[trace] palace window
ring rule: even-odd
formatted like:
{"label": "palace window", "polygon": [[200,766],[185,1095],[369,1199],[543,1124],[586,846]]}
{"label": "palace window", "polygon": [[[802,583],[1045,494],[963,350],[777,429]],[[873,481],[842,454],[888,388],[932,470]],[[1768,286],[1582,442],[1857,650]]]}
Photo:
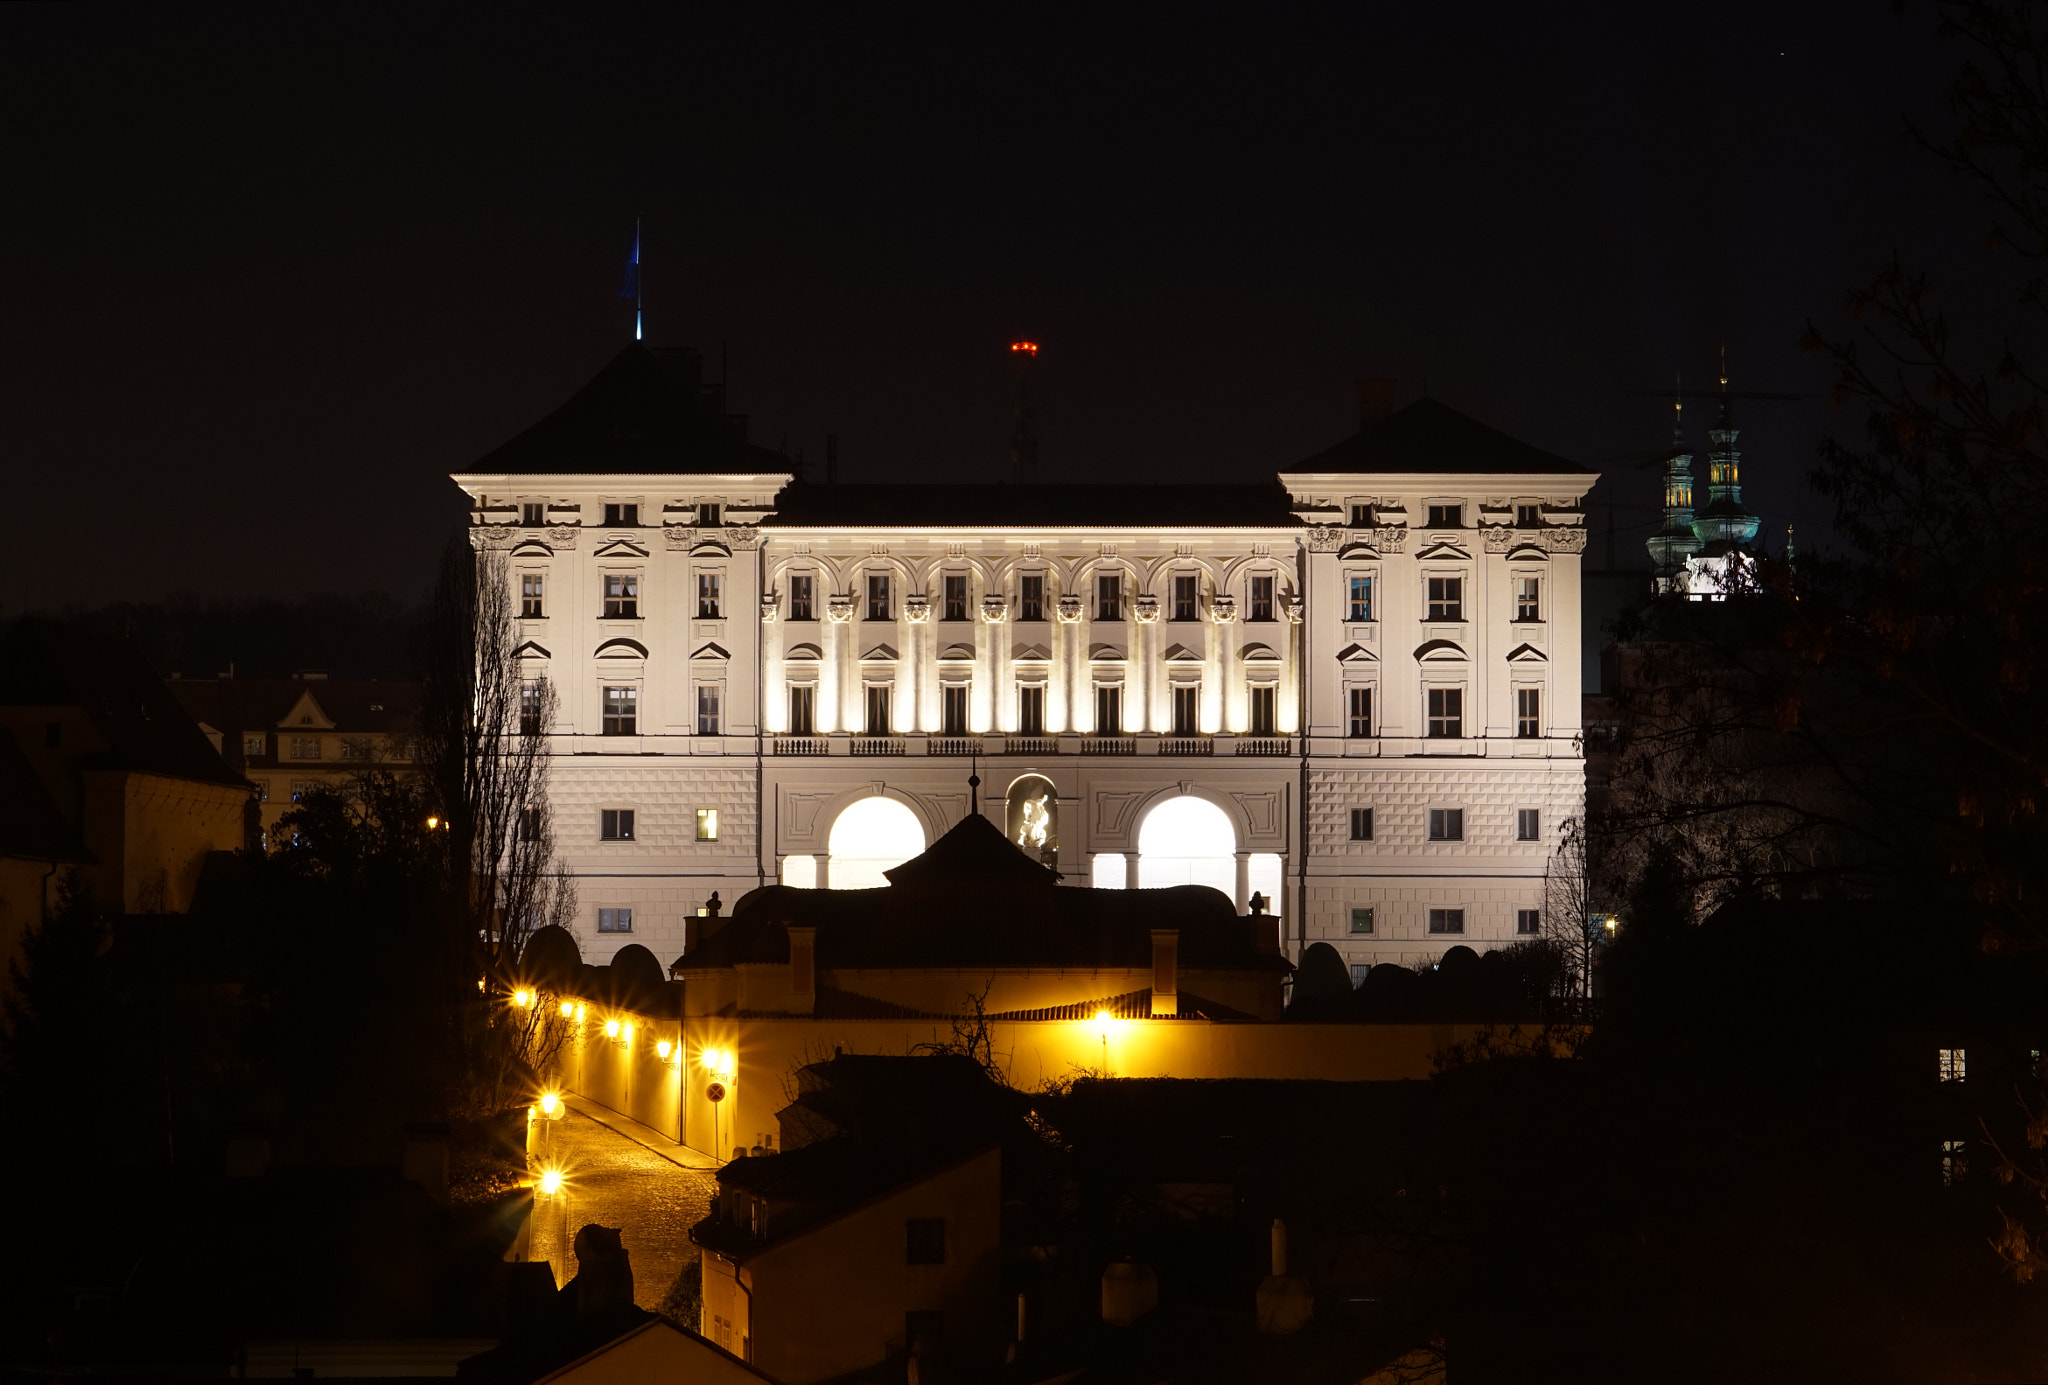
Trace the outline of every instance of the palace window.
{"label": "palace window", "polygon": [[1122,689],[1120,685],[1106,684],[1095,686],[1095,733],[1099,735],[1116,735],[1122,732]]}
{"label": "palace window", "polygon": [[1541,620],[1540,577],[1517,577],[1515,581],[1515,620],[1521,622],[1535,622]]}
{"label": "palace window", "polygon": [[1171,620],[1178,622],[1190,622],[1199,619],[1198,580],[1196,573],[1174,574],[1171,580]]}
{"label": "palace window", "polygon": [[1516,933],[1523,936],[1534,935],[1540,933],[1540,911],[1536,909],[1518,909],[1516,913]]}
{"label": "palace window", "polygon": [[949,574],[944,577],[943,619],[947,621],[964,621],[968,619],[968,580],[966,576]]}
{"label": "palace window", "polygon": [[1944,1082],[1962,1082],[1966,1080],[1966,1050],[1962,1048],[1943,1048],[1938,1050],[1938,1071],[1940,1080]]}
{"label": "palace window", "polygon": [[541,527],[544,523],[544,505],[540,502],[521,502],[521,522],[524,527]]}
{"label": "palace window", "polygon": [[1191,736],[1199,733],[1199,703],[1200,689],[1198,684],[1182,684],[1171,687],[1171,714],[1172,734],[1179,736]]}
{"label": "palace window", "polygon": [[293,780],[290,784],[290,802],[299,803],[310,793],[314,786],[314,781]]}
{"label": "palace window", "polygon": [[1352,738],[1370,738],[1373,733],[1372,702],[1372,689],[1368,687],[1354,687],[1347,690],[1348,713],[1347,724],[1347,735]]}
{"label": "palace window", "polygon": [[1019,700],[1018,731],[1021,735],[1036,736],[1044,735],[1045,719],[1045,686],[1022,685],[1018,688]]}
{"label": "palace window", "polygon": [[515,830],[515,839],[520,842],[535,843],[541,841],[543,826],[543,809],[536,807],[519,808]]}
{"label": "palace window", "polygon": [[317,760],[322,758],[322,742],[320,737],[291,737],[290,754],[291,758]]}
{"label": "palace window", "polygon": [[699,527],[722,527],[722,505],[716,502],[700,502],[698,506],[698,515],[697,522]]}
{"label": "palace window", "polygon": [[1371,905],[1349,909],[1349,932],[1355,935],[1364,934],[1368,935],[1375,933],[1375,909]]}
{"label": "palace window", "polygon": [[611,842],[630,842],[635,840],[635,809],[603,809],[601,813],[601,840]]}
{"label": "palace window", "polygon": [[719,810],[715,808],[698,808],[695,813],[696,823],[695,840],[702,842],[716,842],[719,838]]}
{"label": "palace window", "polygon": [[1373,578],[1368,575],[1352,575],[1348,580],[1348,602],[1347,619],[1352,622],[1369,622],[1373,620]]}
{"label": "palace window", "polygon": [[1461,908],[1433,908],[1428,911],[1428,931],[1432,934],[1463,934],[1465,930],[1465,911]]}
{"label": "palace window", "polygon": [[814,734],[815,720],[815,687],[808,685],[790,685],[789,690],[789,734],[796,736],[809,736]]}
{"label": "palace window", "polygon": [[602,689],[602,733],[608,735],[626,735],[637,734],[637,687],[630,685],[619,686],[611,685]]}
{"label": "palace window", "polygon": [[1463,809],[1430,809],[1429,814],[1429,840],[1436,842],[1463,841]]}
{"label": "palace window", "polygon": [[632,933],[632,908],[599,908],[598,913],[598,933]]}
{"label": "palace window", "polygon": [[1249,584],[1247,621],[1270,622],[1274,620],[1274,594],[1275,578],[1269,575],[1250,577]]}
{"label": "palace window", "polygon": [[865,734],[872,736],[882,736],[890,733],[890,688],[885,685],[869,685],[864,690]]}
{"label": "palace window", "polygon": [[608,573],[603,575],[603,618],[638,619],[637,603],[639,580],[638,573]]}
{"label": "palace window", "polygon": [[1540,841],[1540,809],[1518,809],[1517,814],[1517,841]]}
{"label": "palace window", "polygon": [[1516,737],[1521,738],[1537,738],[1542,735],[1540,709],[1541,695],[1539,688],[1519,688],[1515,690],[1516,708]]}
{"label": "palace window", "polygon": [[342,759],[350,761],[366,761],[372,759],[372,751],[370,741],[364,738],[343,738],[340,742]]}
{"label": "palace window", "polygon": [[699,572],[697,576],[697,619],[719,619],[722,614],[722,574],[713,572]]}
{"label": "palace window", "polygon": [[1462,504],[1439,505],[1433,504],[1427,507],[1427,527],[1433,529],[1453,529],[1462,527]]}
{"label": "palace window", "polygon": [[1121,575],[1113,573],[1098,574],[1097,584],[1096,621],[1118,621],[1122,619]]}
{"label": "palace window", "polygon": [[866,619],[876,621],[887,621],[892,619],[890,596],[890,577],[886,574],[872,573],[867,575],[866,586],[867,595]]}
{"label": "palace window", "polygon": [[1043,621],[1045,617],[1045,595],[1044,576],[1040,574],[1025,574],[1020,577],[1018,620],[1029,622]]}
{"label": "palace window", "polygon": [[526,618],[540,618],[545,616],[544,595],[545,578],[543,573],[530,572],[520,574],[521,617]]}
{"label": "palace window", "polygon": [[789,619],[793,621],[810,621],[815,619],[813,600],[813,577],[808,574],[791,574],[789,580],[790,588]]}
{"label": "palace window", "polygon": [[949,684],[941,687],[941,734],[948,736],[962,736],[967,734],[968,718],[969,687],[964,684]]}
{"label": "palace window", "polygon": [[1457,738],[1463,736],[1462,711],[1462,688],[1429,688],[1427,692],[1427,735],[1432,738]]}
{"label": "palace window", "polygon": [[1372,506],[1365,504],[1355,504],[1349,505],[1349,527],[1356,529],[1372,527]]}
{"label": "palace window", "polygon": [[1248,734],[1258,736],[1268,736],[1276,734],[1277,718],[1277,687],[1272,684],[1258,684],[1248,687]]}
{"label": "palace window", "polygon": [[1370,807],[1350,809],[1350,841],[1374,841],[1374,809]]}
{"label": "palace window", "polygon": [[633,527],[638,525],[638,504],[613,502],[604,504],[604,525],[608,527]]}
{"label": "palace window", "polygon": [[545,694],[543,684],[538,680],[528,680],[521,683],[519,711],[521,735],[539,735],[545,731]]}
{"label": "palace window", "polygon": [[1519,504],[1515,507],[1516,527],[1528,529],[1541,527],[1541,506],[1534,504]]}
{"label": "palace window", "polygon": [[722,734],[721,706],[722,702],[722,684],[704,683],[697,686],[697,735],[714,736]]}
{"label": "palace window", "polygon": [[263,733],[243,736],[245,756],[264,756],[267,752],[267,740]]}
{"label": "palace window", "polygon": [[1462,608],[1462,578],[1457,576],[1432,576],[1427,579],[1428,609],[1428,620],[1459,621],[1463,619]]}

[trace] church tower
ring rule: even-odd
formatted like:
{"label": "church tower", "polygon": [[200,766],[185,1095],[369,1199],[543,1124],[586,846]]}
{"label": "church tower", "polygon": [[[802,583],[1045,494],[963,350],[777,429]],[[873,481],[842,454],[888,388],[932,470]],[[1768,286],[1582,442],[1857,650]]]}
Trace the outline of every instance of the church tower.
{"label": "church tower", "polygon": [[1747,547],[1759,531],[1760,519],[1746,510],[1742,501],[1739,474],[1738,430],[1734,427],[1724,348],[1720,380],[1719,412],[1716,426],[1709,431],[1709,503],[1692,524],[1703,557],[1722,558]]}
{"label": "church tower", "polygon": [[1673,451],[1666,464],[1664,491],[1664,526],[1647,540],[1647,546],[1654,563],[1660,591],[1670,589],[1673,578],[1686,569],[1687,560],[1699,551],[1702,543],[1694,531],[1692,455],[1684,449],[1682,417],[1683,402],[1681,398],[1675,401]]}

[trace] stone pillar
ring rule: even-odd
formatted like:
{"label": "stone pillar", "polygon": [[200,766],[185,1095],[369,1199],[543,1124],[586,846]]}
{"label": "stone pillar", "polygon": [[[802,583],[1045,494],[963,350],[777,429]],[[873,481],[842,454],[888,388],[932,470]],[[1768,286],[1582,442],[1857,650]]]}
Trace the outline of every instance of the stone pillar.
{"label": "stone pillar", "polygon": [[820,854],[814,857],[816,864],[816,888],[821,889],[830,888],[829,879],[829,868],[830,858],[829,854]]}
{"label": "stone pillar", "polygon": [[1125,888],[1134,890],[1140,888],[1140,854],[1134,850],[1125,854],[1125,865],[1126,877]]}
{"label": "stone pillar", "polygon": [[1240,916],[1248,912],[1250,895],[1249,864],[1250,852],[1241,850],[1234,853],[1235,865],[1235,880],[1234,889],[1236,910]]}

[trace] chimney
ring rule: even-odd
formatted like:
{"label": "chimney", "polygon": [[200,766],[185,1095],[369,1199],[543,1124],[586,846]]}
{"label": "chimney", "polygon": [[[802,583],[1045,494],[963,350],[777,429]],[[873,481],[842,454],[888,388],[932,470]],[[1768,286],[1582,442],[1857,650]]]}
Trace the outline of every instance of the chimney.
{"label": "chimney", "polygon": [[814,1010],[816,998],[815,957],[815,927],[786,926],[789,943],[790,971],[790,989],[794,999],[793,1009],[801,1013],[808,1013]]}
{"label": "chimney", "polygon": [[1399,381],[1394,379],[1362,379],[1354,382],[1357,400],[1360,431],[1366,430],[1383,421],[1393,412]]}
{"label": "chimney", "polygon": [[1152,984],[1151,1013],[1155,1016],[1174,1016],[1178,1014],[1177,957],[1179,929],[1152,929],[1150,933],[1152,944]]}
{"label": "chimney", "polygon": [[830,486],[838,483],[838,455],[836,434],[828,433],[826,440],[825,473],[825,482]]}

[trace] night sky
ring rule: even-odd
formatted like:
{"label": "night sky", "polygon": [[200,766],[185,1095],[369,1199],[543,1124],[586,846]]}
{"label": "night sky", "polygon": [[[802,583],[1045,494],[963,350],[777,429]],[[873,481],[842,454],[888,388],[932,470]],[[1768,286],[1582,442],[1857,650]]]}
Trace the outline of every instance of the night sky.
{"label": "night sky", "polygon": [[[1839,327],[1843,296],[1894,252],[1951,275],[1978,259],[1989,212],[1901,136],[1907,116],[1943,128],[1939,92],[1960,54],[1932,43],[1932,12],[1871,3],[1530,6],[970,7],[972,28],[873,9],[421,7],[0,7],[0,115],[8,191],[0,228],[0,456],[13,520],[0,573],[0,614],[114,600],[374,590],[417,599],[462,500],[446,478],[563,400],[631,336],[631,311],[615,297],[636,214],[644,218],[649,341],[699,346],[762,442],[822,464],[824,435],[839,434],[843,480],[996,479],[1007,457],[1010,338],[1040,341],[1042,470],[1046,480],[1257,480],[1353,431],[1352,379],[1391,376],[1539,445],[1617,474],[1620,506],[1652,496],[1656,473],[1632,468],[1669,439],[1669,381],[1707,386],[1724,339],[1738,387],[1814,395],[1744,411],[1747,492],[1774,543],[1788,517],[1815,534],[1826,518],[1802,481],[1818,437],[1861,432],[1856,414],[1826,403],[1827,371],[1796,348],[1807,319]],[[1621,530],[1621,557],[1641,562],[1641,528]]]}

